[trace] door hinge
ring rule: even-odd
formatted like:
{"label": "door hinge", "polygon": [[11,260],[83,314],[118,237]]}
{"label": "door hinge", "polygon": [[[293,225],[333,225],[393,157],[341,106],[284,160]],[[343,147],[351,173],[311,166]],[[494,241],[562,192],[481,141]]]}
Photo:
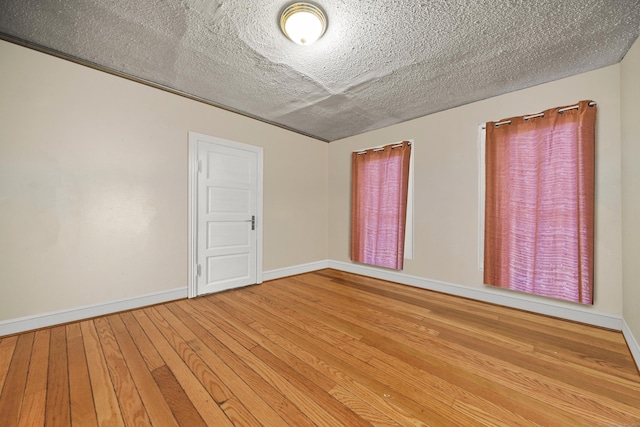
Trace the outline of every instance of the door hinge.
{"label": "door hinge", "polygon": [[198,160],[198,172],[201,173],[202,171],[202,160]]}
{"label": "door hinge", "polygon": [[199,263],[197,266],[197,275],[198,277],[201,276],[201,266]]}

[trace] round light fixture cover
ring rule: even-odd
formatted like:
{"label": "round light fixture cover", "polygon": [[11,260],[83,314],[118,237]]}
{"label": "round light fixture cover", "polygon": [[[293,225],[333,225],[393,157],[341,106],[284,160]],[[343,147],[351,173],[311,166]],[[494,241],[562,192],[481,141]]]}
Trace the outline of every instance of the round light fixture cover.
{"label": "round light fixture cover", "polygon": [[290,5],[283,10],[280,19],[280,25],[283,32],[286,36],[294,42],[300,45],[310,45],[321,37],[326,30],[327,22],[324,12],[318,7],[312,4],[303,2],[298,2]]}

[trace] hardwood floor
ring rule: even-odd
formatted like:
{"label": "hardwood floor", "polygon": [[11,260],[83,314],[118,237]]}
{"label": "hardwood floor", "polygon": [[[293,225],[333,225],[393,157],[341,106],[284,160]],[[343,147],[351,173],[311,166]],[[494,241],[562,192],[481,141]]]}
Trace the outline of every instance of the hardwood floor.
{"label": "hardwood floor", "polygon": [[640,426],[640,377],[622,335],[614,332],[331,270],[323,270],[191,300],[183,300],[0,339],[0,426],[281,426],[475,426]]}

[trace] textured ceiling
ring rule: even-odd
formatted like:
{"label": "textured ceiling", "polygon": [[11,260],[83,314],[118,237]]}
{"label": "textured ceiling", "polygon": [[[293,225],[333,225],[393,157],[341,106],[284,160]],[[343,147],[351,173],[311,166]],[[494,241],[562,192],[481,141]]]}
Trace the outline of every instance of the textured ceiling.
{"label": "textured ceiling", "polygon": [[317,0],[328,16],[328,27],[324,36],[312,46],[298,46],[284,37],[278,26],[279,12],[292,1],[269,0],[0,0],[0,38],[22,43],[180,92],[203,101],[327,141],[331,141],[493,96],[620,62],[640,32],[640,0],[425,0],[421,1],[393,0]]}

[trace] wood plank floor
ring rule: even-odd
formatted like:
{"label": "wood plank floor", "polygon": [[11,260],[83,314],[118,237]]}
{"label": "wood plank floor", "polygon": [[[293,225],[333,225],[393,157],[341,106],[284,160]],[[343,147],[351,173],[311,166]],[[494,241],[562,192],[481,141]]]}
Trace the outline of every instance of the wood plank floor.
{"label": "wood plank floor", "polygon": [[332,270],[323,270],[200,298],[178,301],[0,339],[0,426],[23,426],[366,426],[640,426],[640,378],[622,334]]}

